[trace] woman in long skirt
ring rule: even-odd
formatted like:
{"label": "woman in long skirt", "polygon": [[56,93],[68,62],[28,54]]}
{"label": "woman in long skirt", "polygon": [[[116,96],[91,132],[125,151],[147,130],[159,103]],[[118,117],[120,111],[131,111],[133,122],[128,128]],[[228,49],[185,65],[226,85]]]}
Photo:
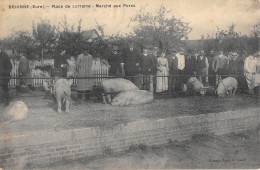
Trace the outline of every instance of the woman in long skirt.
{"label": "woman in long skirt", "polygon": [[[165,57],[165,52],[163,51],[157,60],[158,62],[157,67],[157,71],[156,75],[159,76],[168,76],[169,69],[168,65],[168,61]],[[168,90],[168,77],[157,77],[156,82],[156,92],[162,92]]]}

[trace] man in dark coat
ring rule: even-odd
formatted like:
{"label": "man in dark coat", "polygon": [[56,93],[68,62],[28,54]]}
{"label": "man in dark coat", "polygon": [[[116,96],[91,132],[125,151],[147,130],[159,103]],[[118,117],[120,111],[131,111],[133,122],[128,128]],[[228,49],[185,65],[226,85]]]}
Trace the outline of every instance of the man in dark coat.
{"label": "man in dark coat", "polygon": [[166,57],[168,61],[169,71],[169,79],[168,84],[169,92],[173,92],[176,91],[177,79],[178,74],[179,76],[178,62],[178,58],[176,57],[177,51],[176,49],[172,49],[171,52],[171,54]]}
{"label": "man in dark coat", "polygon": [[12,70],[12,65],[7,54],[3,51],[2,50],[2,46],[0,46],[0,84],[2,88],[3,92],[4,101],[4,105],[7,106],[9,105],[9,99],[8,84],[10,80],[10,74]]}
{"label": "man in dark coat", "polygon": [[208,70],[209,66],[208,59],[205,55],[205,53],[203,49],[202,51],[201,49],[200,54],[197,58],[195,67],[199,81],[203,83],[205,87],[206,86],[208,85]]}
{"label": "man in dark coat", "polygon": [[[135,44],[131,43],[129,44],[129,48],[125,49],[123,53],[124,64],[125,72],[125,76],[136,76],[140,71],[140,55],[136,49],[135,50],[134,45]],[[133,82],[136,80],[133,78],[128,78]]]}
{"label": "man in dark coat", "polygon": [[143,47],[143,52],[141,56],[140,57],[140,62],[141,74],[145,76],[143,82],[143,86],[142,90],[143,89],[149,90],[149,76],[153,74],[152,70],[153,71],[155,70],[157,65],[156,64],[153,59],[153,58],[149,53],[149,51],[150,47],[146,45],[146,46]]}
{"label": "man in dark coat", "polygon": [[24,87],[27,88],[27,86],[29,90],[35,91],[35,87],[31,86],[33,85],[33,81],[31,73],[31,70],[29,66],[29,61],[25,55],[26,53],[27,52],[23,50],[19,50],[19,54],[20,58],[18,68],[18,73],[20,78],[19,81],[19,86],[17,87],[17,91],[18,93],[20,89]]}
{"label": "man in dark coat", "polygon": [[108,62],[110,66],[109,71],[109,76],[123,76],[124,74],[124,62],[122,56],[119,52],[118,46],[117,44],[113,44],[112,51],[109,52],[107,56],[105,56],[105,58]]}
{"label": "man in dark coat", "polygon": [[242,59],[238,59],[238,55],[237,52],[233,52],[231,55],[231,59],[229,63],[229,75],[232,77],[236,78],[238,82],[239,87],[241,87],[241,84],[242,86],[245,80],[244,76],[242,75],[243,73],[243,68],[244,64]]}
{"label": "man in dark coat", "polygon": [[185,66],[184,71],[185,79],[184,83],[187,83],[188,79],[192,76],[194,75],[195,71],[195,65],[196,61],[195,56],[196,54],[193,55],[191,50],[189,50],[187,54],[185,56]]}
{"label": "man in dark coat", "polygon": [[66,59],[65,53],[66,55],[66,50],[60,50],[60,51],[59,55],[56,56],[54,60],[54,67],[56,70],[55,69],[55,73],[56,71],[55,76],[62,77],[66,78],[67,76],[67,68],[69,64]]}

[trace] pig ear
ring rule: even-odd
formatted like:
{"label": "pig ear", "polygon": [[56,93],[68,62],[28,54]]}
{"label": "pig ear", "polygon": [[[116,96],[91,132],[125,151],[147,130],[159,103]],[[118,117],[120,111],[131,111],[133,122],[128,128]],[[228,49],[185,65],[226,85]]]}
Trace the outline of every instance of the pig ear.
{"label": "pig ear", "polygon": [[69,79],[68,82],[70,86],[73,84],[73,79]]}

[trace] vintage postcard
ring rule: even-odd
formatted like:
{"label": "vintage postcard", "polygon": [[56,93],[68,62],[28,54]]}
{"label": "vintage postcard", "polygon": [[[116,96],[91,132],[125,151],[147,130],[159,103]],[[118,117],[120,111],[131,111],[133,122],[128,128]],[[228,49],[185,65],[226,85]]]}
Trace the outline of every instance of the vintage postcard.
{"label": "vintage postcard", "polygon": [[259,120],[260,72],[260,0],[81,0],[0,0],[0,170],[17,169],[172,169],[259,169],[259,134],[260,124]]}

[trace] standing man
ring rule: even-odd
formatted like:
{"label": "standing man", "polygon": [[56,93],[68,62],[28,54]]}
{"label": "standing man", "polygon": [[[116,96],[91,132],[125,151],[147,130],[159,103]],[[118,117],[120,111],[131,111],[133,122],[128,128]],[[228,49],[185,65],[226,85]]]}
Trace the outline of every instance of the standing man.
{"label": "standing man", "polygon": [[208,71],[209,65],[207,57],[206,58],[205,53],[203,49],[202,51],[201,49],[200,54],[196,61],[196,70],[198,77],[199,81],[203,83],[205,87],[207,84],[208,86]]}
{"label": "standing man", "polygon": [[119,52],[118,46],[117,44],[113,44],[112,49],[106,57],[105,55],[105,58],[108,62],[110,66],[109,71],[109,76],[124,76],[124,62],[122,56]]}
{"label": "standing man", "polygon": [[212,63],[212,68],[216,76],[216,86],[218,85],[219,81],[223,79],[226,74],[227,76],[228,72],[228,62],[229,62],[227,57],[224,55],[223,54],[223,50],[220,50],[218,53],[217,57],[216,55]]}
{"label": "standing man", "polygon": [[[139,73],[140,69],[140,56],[138,52],[134,47],[134,44],[130,42],[128,48],[124,50],[123,56],[125,69],[125,76],[135,76]],[[135,83],[136,79],[132,77],[127,78],[134,83]]]}
{"label": "standing man", "polygon": [[253,90],[255,86],[255,82],[256,68],[256,60],[254,55],[250,55],[245,59],[244,66],[244,74],[246,78],[247,84],[248,86],[249,94],[254,94],[254,91]]}
{"label": "standing man", "polygon": [[183,86],[184,80],[184,76],[183,78],[184,73],[185,63],[185,58],[184,54],[185,52],[184,48],[181,47],[179,51],[176,55],[176,56],[178,60],[178,68],[177,66],[178,70],[177,82],[176,86],[177,84],[177,90],[180,91],[181,91]]}
{"label": "standing man", "polygon": [[[25,51],[21,50],[19,51],[20,61],[19,59],[18,73],[20,78],[19,81],[20,82],[17,91],[18,89],[18,93],[19,91],[22,86],[27,86],[29,90],[35,91],[35,87],[32,86],[33,82],[31,72],[31,70],[29,66],[29,61],[25,56]],[[27,78],[26,79],[22,79],[23,78]]]}
{"label": "standing man", "polygon": [[157,61],[158,56],[159,48],[158,46],[154,46],[152,51],[151,58],[152,56],[152,61],[154,62],[152,62],[154,67],[153,67],[152,71],[153,79],[153,83],[154,91],[156,91],[156,80],[157,66],[158,62]]}
{"label": "standing man", "polygon": [[242,65],[242,64],[241,60],[238,60],[238,54],[237,52],[233,52],[231,55],[231,59],[229,63],[229,75],[237,79],[239,79],[239,75],[242,73],[240,73]]}
{"label": "standing man", "polygon": [[[150,90],[146,88],[149,87],[149,85],[148,87],[150,80],[149,82],[150,75],[154,74],[151,72],[156,69],[156,65],[153,64],[155,64],[153,58],[149,53],[149,45],[148,47],[147,45],[143,47],[143,52],[140,58],[140,62],[141,74],[144,75],[143,86],[142,90],[143,89]],[[147,87],[145,87],[146,85]]]}
{"label": "standing man", "polygon": [[12,70],[12,65],[9,58],[7,54],[3,51],[2,44],[0,46],[0,84],[2,88],[3,92],[4,101],[4,105],[7,106],[9,105],[9,99],[8,84],[10,80],[10,74]]}
{"label": "standing man", "polygon": [[186,65],[184,70],[185,74],[184,72],[185,76],[185,83],[187,83],[188,79],[192,76],[194,75],[195,71],[195,67],[196,61],[195,56],[196,54],[193,55],[191,49],[185,56],[185,65]]}
{"label": "standing man", "polygon": [[58,73],[58,77],[68,78],[67,77],[67,68],[69,64],[66,59],[66,50],[60,49],[60,51],[59,55],[55,57],[54,62],[54,67],[57,69]]}
{"label": "standing man", "polygon": [[208,77],[210,86],[211,85],[216,86],[215,82],[216,78],[215,77],[214,72],[211,66],[212,66],[213,61],[215,57],[215,53],[213,49],[210,51],[210,52],[208,60],[209,64],[209,69],[208,70],[209,76]]}
{"label": "standing man", "polygon": [[170,52],[172,53],[166,57],[168,61],[169,73],[169,77],[168,86],[169,92],[173,92],[177,89],[176,88],[177,77],[179,73],[178,64],[178,58],[176,57],[177,51],[177,50],[173,48]]}
{"label": "standing man", "polygon": [[[81,77],[93,77],[93,73],[92,69],[93,59],[92,57],[86,49],[84,52],[79,55],[77,59],[76,66],[78,72],[78,76]],[[93,87],[94,79],[92,78],[88,78],[90,79],[83,78],[85,79],[78,79],[78,86],[77,84],[78,92],[78,99],[82,98],[82,100],[89,100],[90,98],[90,93]]]}

